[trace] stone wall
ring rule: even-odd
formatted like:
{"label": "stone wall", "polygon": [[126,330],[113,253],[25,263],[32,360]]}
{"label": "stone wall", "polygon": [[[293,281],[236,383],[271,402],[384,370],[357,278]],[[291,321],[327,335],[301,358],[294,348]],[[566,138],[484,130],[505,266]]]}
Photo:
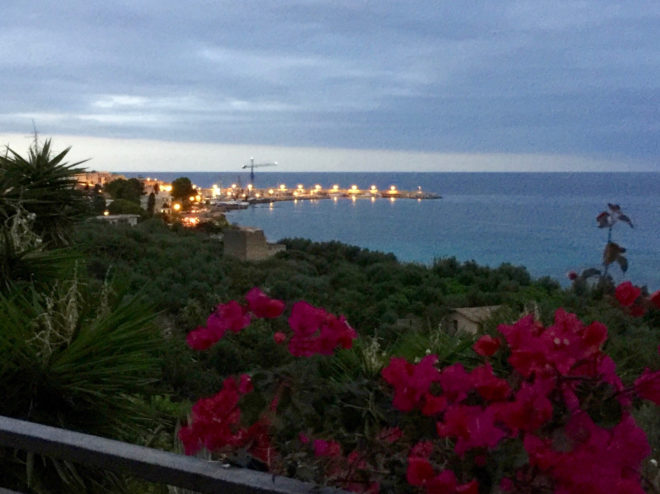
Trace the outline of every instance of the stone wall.
{"label": "stone wall", "polygon": [[285,246],[280,244],[271,244],[267,243],[263,230],[250,227],[241,227],[237,229],[228,229],[224,231],[224,254],[235,257],[241,260],[247,260],[249,261],[265,259],[279,252],[285,250]]}

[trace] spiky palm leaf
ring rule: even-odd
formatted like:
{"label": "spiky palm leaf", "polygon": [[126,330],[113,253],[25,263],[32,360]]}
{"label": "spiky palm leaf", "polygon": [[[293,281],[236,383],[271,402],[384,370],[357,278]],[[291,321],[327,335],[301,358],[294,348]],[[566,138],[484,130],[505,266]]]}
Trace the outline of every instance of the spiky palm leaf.
{"label": "spiky palm leaf", "polygon": [[36,215],[34,227],[36,232],[43,237],[45,242],[60,245],[67,242],[67,230],[71,223],[85,211],[86,204],[81,193],[74,188],[76,183],[75,174],[81,172],[83,168],[76,168],[85,161],[70,164],[64,161],[70,147],[53,156],[50,140],[46,140],[42,145],[34,145],[30,149],[26,159],[11,148],[7,148],[7,153],[0,158],[0,219],[5,220],[11,216],[12,205],[19,204],[28,211]]}
{"label": "spiky palm leaf", "polygon": [[[145,395],[151,391],[150,386],[158,379],[160,366],[157,353],[162,340],[153,327],[153,315],[135,298],[120,300],[116,305],[98,304],[105,307],[100,312],[84,303],[85,298],[75,281],[67,284],[59,282],[46,297],[34,290],[15,288],[9,296],[0,295],[0,395],[4,396],[0,404],[0,414],[133,442],[145,439],[158,417],[149,408]],[[17,456],[27,470],[42,479],[57,479],[67,485],[66,491],[90,489],[92,479],[100,472],[87,473],[69,464],[52,460],[29,461],[27,457]],[[115,485],[117,477],[103,481]]]}

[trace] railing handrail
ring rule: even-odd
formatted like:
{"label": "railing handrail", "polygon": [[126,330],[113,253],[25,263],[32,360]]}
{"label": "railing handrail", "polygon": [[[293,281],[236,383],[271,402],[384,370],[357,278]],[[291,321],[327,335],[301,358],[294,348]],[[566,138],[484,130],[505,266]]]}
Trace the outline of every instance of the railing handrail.
{"label": "railing handrail", "polygon": [[345,491],[327,487],[321,487],[293,479],[236,467],[224,467],[217,463],[82,433],[7,417],[0,416],[0,445],[28,451],[60,459],[98,467],[117,472],[123,472],[149,481],[171,485],[205,493],[256,494],[339,494]]}

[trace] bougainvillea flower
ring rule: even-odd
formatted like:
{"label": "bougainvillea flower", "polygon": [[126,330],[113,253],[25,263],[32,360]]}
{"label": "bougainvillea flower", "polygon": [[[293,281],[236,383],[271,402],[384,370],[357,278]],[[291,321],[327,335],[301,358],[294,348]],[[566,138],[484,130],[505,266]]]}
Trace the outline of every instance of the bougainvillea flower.
{"label": "bougainvillea flower", "polygon": [[429,416],[435,415],[444,411],[448,405],[448,401],[446,396],[435,396],[430,393],[426,393],[424,396],[424,403],[421,410],[422,414]]}
{"label": "bougainvillea flower", "polygon": [[650,303],[656,307],[658,309],[660,309],[660,290],[658,290],[651,294],[649,298]]}
{"label": "bougainvillea flower", "polygon": [[428,393],[432,383],[439,380],[440,375],[434,365],[437,360],[437,356],[433,355],[427,355],[417,365],[409,363],[404,359],[396,357],[391,358],[389,365],[382,370],[381,374],[385,381],[394,387],[395,391],[393,402],[393,406],[399,410],[405,412],[410,411],[421,404],[422,397]]}
{"label": "bougainvillea flower", "polygon": [[248,310],[259,318],[277,318],[283,313],[285,305],[283,301],[270,298],[262,291],[258,287],[254,287],[246,294],[245,298],[248,305]]}
{"label": "bougainvillea flower", "polygon": [[391,428],[386,428],[381,430],[378,435],[378,439],[387,443],[391,444],[399,440],[403,436],[403,431],[398,427],[393,427]]}
{"label": "bougainvillea flower", "polygon": [[440,375],[439,381],[444,393],[451,402],[459,402],[466,398],[468,393],[474,389],[471,377],[465,370],[462,364],[458,363],[455,363],[443,369]]}
{"label": "bougainvillea flower", "polygon": [[504,431],[495,425],[496,413],[494,408],[490,407],[483,409],[477,406],[454,405],[449,407],[445,413],[443,421],[437,423],[436,427],[439,437],[451,437],[456,438],[455,451],[461,457],[470,449],[483,447],[494,448],[506,435]]}
{"label": "bougainvillea flower", "polygon": [[658,405],[660,405],[660,371],[651,372],[649,368],[646,368],[638,379],[634,383],[635,390],[639,396],[653,402]]}
{"label": "bougainvillea flower", "polygon": [[341,447],[339,443],[335,441],[331,440],[326,440],[318,439],[313,441],[314,453],[316,457],[335,457],[341,455]]}
{"label": "bougainvillea flower", "polygon": [[303,336],[316,333],[327,315],[326,311],[320,308],[315,307],[304,301],[299,301],[292,307],[292,311],[288,321],[290,327],[294,333],[294,334]]}
{"label": "bougainvillea flower", "polygon": [[212,331],[216,332],[222,336],[225,331],[229,330],[233,332],[239,332],[250,324],[250,317],[247,312],[247,308],[233,300],[225,304],[221,304],[216,307],[215,311],[211,314],[207,320],[207,328]]}
{"label": "bougainvillea flower", "polygon": [[532,384],[525,382],[515,394],[514,401],[508,402],[498,402],[489,407],[495,410],[497,419],[508,427],[514,436],[521,430],[529,432],[533,432],[546,423],[552,418],[553,410],[553,405],[548,396],[555,387],[555,380],[546,380],[536,379]]}
{"label": "bougainvillea flower", "polygon": [[457,485],[457,479],[453,471],[446,469],[425,483],[427,494],[478,494],[478,483],[474,480],[466,484]]}
{"label": "bougainvillea flower", "polygon": [[280,332],[276,332],[275,334],[274,332],[273,338],[276,344],[280,344],[284,342],[286,340],[286,336],[284,333]]}
{"label": "bougainvillea flower", "polygon": [[509,396],[511,392],[511,388],[506,380],[496,377],[494,374],[491,366],[487,364],[476,368],[472,371],[470,375],[473,384],[478,393],[487,401],[491,402],[503,400]]}
{"label": "bougainvillea flower", "polygon": [[615,290],[615,296],[620,305],[627,307],[631,306],[640,295],[641,293],[641,289],[635,286],[629,281],[625,281],[617,286]]}
{"label": "bougainvillea flower", "polygon": [[198,328],[188,333],[186,337],[186,341],[189,347],[195,350],[203,350],[207,349],[217,342],[220,338],[216,333],[204,327],[198,327]]}
{"label": "bougainvillea flower", "polygon": [[186,454],[194,454],[203,446],[210,451],[218,450],[226,446],[237,446],[244,445],[247,441],[252,439],[245,429],[241,428],[239,423],[241,414],[238,404],[241,395],[251,391],[251,386],[249,376],[243,375],[236,379],[232,377],[225,379],[222,389],[215,396],[198,400],[192,407],[192,420],[189,425],[180,429],[179,437],[183,444]]}
{"label": "bougainvillea flower", "polygon": [[420,441],[414,445],[409,454],[409,457],[419,457],[428,459],[431,455],[433,451],[434,447],[434,443],[431,441]]}
{"label": "bougainvillea flower", "polygon": [[487,357],[492,356],[500,348],[501,344],[500,340],[489,335],[484,335],[476,341],[473,347],[474,351],[478,354],[482,356]]}
{"label": "bougainvillea flower", "polygon": [[294,334],[289,341],[289,351],[292,355],[307,357],[316,354],[330,355],[338,346],[345,349],[351,348],[353,340],[357,337],[357,333],[348,323],[343,316],[338,317],[302,301],[294,304],[289,321],[289,325]]}
{"label": "bougainvillea flower", "polygon": [[408,457],[408,465],[406,475],[407,482],[414,486],[423,486],[436,475],[433,467],[429,461],[425,458],[419,457]]}

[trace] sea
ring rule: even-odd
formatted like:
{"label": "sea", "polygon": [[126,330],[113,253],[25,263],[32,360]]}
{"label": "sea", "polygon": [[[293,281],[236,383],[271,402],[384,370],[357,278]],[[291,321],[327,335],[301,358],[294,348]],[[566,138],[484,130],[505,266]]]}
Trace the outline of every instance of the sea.
{"label": "sea", "polygon": [[[612,240],[625,248],[629,264],[628,271],[623,274],[616,264],[609,269],[616,282],[629,280],[638,285],[647,285],[650,291],[660,290],[660,173],[302,173],[255,172],[255,187],[266,188],[284,184],[290,188],[302,184],[306,188],[319,184],[326,189],[335,184],[346,189],[356,184],[362,190],[374,185],[383,190],[395,185],[400,190],[424,191],[441,195],[440,199],[426,200],[404,199],[350,199],[280,202],[256,205],[226,214],[230,222],[263,229],[269,241],[297,237],[320,241],[336,240],[372,250],[393,253],[401,261],[431,265],[435,259],[451,257],[494,267],[506,263],[525,266],[534,277],[549,276],[566,286],[568,272],[601,266],[603,249],[607,240],[607,230],[597,228],[596,216],[610,204],[618,204],[633,223],[633,229],[626,223],[617,223],[612,230]],[[249,174],[196,172],[124,173],[128,176],[151,176],[167,181],[186,175],[196,186],[205,187],[249,183]]]}

